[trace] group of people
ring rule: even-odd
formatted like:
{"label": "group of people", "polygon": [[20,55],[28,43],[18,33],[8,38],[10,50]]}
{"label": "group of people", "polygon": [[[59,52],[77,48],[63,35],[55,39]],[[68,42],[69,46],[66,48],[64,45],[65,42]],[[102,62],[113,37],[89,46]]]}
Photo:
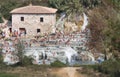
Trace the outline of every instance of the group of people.
{"label": "group of people", "polygon": [[0,38],[7,38],[14,37],[18,37],[25,36],[25,32],[21,31],[21,32],[16,31],[18,30],[14,30],[14,32],[10,32],[9,30],[7,31],[1,31],[0,34]]}

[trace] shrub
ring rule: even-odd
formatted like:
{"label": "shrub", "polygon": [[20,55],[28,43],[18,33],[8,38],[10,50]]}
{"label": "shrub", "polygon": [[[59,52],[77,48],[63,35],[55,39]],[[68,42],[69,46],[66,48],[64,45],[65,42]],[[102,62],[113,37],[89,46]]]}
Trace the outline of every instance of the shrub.
{"label": "shrub", "polygon": [[32,58],[24,56],[22,60],[21,59],[21,63],[20,61],[17,65],[23,66],[27,66],[32,65]]}
{"label": "shrub", "polygon": [[0,77],[19,77],[17,75],[5,73],[0,73]]}
{"label": "shrub", "polygon": [[67,65],[57,60],[58,61],[56,61],[52,63],[51,64],[52,67],[63,67],[67,66]]}
{"label": "shrub", "polygon": [[120,68],[120,60],[110,60],[106,61],[101,64],[96,66],[97,68],[94,69],[97,70],[102,73],[110,75],[112,77],[119,77],[120,75],[120,70],[119,72]]}

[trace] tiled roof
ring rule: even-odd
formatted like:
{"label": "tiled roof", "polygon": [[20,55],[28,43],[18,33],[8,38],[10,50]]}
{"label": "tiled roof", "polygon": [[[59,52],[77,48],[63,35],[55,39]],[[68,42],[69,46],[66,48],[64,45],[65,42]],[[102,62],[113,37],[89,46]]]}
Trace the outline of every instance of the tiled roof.
{"label": "tiled roof", "polygon": [[37,14],[39,14],[43,13],[41,14],[48,13],[56,13],[57,9],[46,7],[42,6],[38,6],[30,5],[28,6],[17,8],[11,11],[10,13],[15,13],[28,14],[28,13],[32,14],[30,13],[35,14],[33,13]]}

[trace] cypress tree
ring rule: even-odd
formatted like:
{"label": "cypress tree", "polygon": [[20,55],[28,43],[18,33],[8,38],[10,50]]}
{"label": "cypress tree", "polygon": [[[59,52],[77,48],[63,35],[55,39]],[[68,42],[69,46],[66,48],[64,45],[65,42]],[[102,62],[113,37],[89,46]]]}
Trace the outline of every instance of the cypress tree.
{"label": "cypress tree", "polygon": [[0,16],[0,23],[3,23],[4,22],[1,15]]}

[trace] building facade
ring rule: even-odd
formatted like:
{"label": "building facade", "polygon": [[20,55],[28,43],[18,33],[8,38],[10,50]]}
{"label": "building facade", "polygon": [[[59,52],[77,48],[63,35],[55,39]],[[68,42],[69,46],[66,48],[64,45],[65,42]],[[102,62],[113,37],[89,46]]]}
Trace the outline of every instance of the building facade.
{"label": "building facade", "polygon": [[15,9],[10,12],[12,15],[12,31],[15,32],[13,31],[18,31],[18,33],[20,36],[25,35],[32,35],[34,36],[38,34],[49,33],[54,32],[56,20],[56,13],[57,9],[50,8],[46,7],[40,6],[29,5],[29,6],[22,7]]}

